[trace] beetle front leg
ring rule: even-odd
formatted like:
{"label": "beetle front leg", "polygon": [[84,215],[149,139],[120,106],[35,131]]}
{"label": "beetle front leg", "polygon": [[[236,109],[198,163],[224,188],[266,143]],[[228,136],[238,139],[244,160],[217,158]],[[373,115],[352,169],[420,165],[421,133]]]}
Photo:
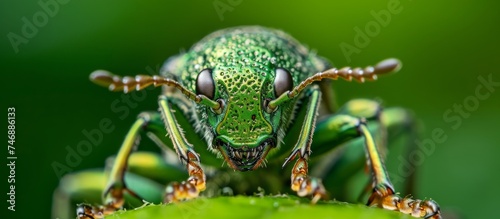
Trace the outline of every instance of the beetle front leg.
{"label": "beetle front leg", "polygon": [[171,139],[175,150],[181,161],[185,163],[190,177],[187,180],[180,183],[172,183],[166,187],[165,203],[176,202],[182,200],[196,198],[200,192],[206,190],[206,176],[200,165],[200,160],[197,153],[193,149],[192,145],[188,143],[181,130],[172,112],[173,111],[169,105],[168,96],[160,96],[159,101],[160,110],[168,133]]}
{"label": "beetle front leg", "polygon": [[326,192],[320,179],[308,176],[308,163],[307,161],[311,152],[310,149],[312,141],[312,135],[314,132],[316,117],[321,96],[319,89],[316,85],[306,94],[308,98],[307,108],[305,117],[298,140],[290,155],[286,160],[283,167],[298,156],[298,158],[292,170],[291,177],[291,189],[296,192],[300,196],[304,196],[313,195],[312,203],[316,203],[321,198],[325,196]]}
{"label": "beetle front leg", "polygon": [[177,202],[183,200],[192,199],[197,197],[201,191],[205,190],[206,186],[206,177],[203,170],[200,166],[199,159],[196,155],[189,152],[188,154],[189,158],[188,159],[187,166],[189,177],[186,181],[182,181],[181,183],[175,182],[168,185],[165,190],[165,196],[164,200],[166,203]]}

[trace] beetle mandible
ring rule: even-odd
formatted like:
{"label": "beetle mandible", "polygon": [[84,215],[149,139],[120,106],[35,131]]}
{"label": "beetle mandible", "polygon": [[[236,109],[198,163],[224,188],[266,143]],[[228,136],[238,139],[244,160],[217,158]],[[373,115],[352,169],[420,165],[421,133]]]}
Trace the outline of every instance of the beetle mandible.
{"label": "beetle mandible", "polygon": [[[311,51],[290,36],[281,31],[256,26],[231,28],[217,31],[207,36],[185,53],[169,59],[162,68],[160,75],[138,75],[134,77],[120,77],[103,70],[94,71],[90,77],[92,81],[113,91],[122,91],[126,93],[152,86],[160,86],[164,89],[158,100],[159,111],[141,113],[127,135],[114,161],[104,193],[104,206],[80,205],[77,211],[79,218],[100,218],[123,207],[125,191],[139,197],[126,183],[124,176],[138,138],[141,133],[147,133],[161,146],[172,149],[186,169],[189,177],[180,183],[170,183],[165,190],[164,201],[168,203],[195,198],[206,189],[207,177],[203,167],[217,165],[211,157],[217,156],[223,159],[229,168],[242,172],[254,170],[261,167],[270,169],[278,163],[283,167],[294,162],[290,179],[291,189],[300,196],[311,196],[313,204],[327,194],[321,179],[310,176],[310,170],[320,172],[328,169],[321,165],[308,167],[311,156],[324,154],[353,139],[363,139],[361,144],[366,154],[366,164],[372,176],[372,188],[367,205],[398,211],[420,218],[441,218],[439,207],[433,200],[415,200],[408,197],[402,198],[396,194],[384,166],[380,144],[385,144],[370,130],[370,124],[378,124],[379,128],[399,126],[409,121],[401,109],[384,109],[375,101],[363,99],[351,100],[342,107],[336,107],[329,80],[343,79],[356,81],[375,80],[378,76],[397,71],[401,64],[397,59],[386,59],[373,67],[357,68],[332,68],[328,62]],[[191,131],[197,133],[203,140],[198,146],[190,143]],[[188,118],[188,125],[180,126],[179,118]],[[201,163],[201,157],[209,161]]]}

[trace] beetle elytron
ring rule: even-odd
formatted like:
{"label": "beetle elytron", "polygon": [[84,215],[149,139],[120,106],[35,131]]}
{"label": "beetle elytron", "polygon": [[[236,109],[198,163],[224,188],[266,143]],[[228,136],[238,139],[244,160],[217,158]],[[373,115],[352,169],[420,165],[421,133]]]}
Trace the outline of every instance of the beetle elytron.
{"label": "beetle elytron", "polygon": [[[159,174],[170,182],[166,188],[163,196],[166,203],[196,198],[218,176],[218,169],[235,169],[234,175],[239,175],[233,184],[236,192],[244,193],[254,179],[246,178],[242,172],[266,168],[266,172],[259,172],[258,185],[266,186],[272,191],[285,191],[284,182],[291,182],[291,189],[300,196],[311,196],[313,203],[326,196],[326,191],[330,189],[329,175],[335,172],[335,165],[342,165],[338,157],[352,149],[366,152],[366,164],[372,175],[372,188],[367,205],[398,211],[420,218],[441,218],[440,208],[433,200],[415,200],[408,197],[402,198],[396,194],[384,167],[382,154],[377,151],[385,148],[385,130],[391,127],[402,127],[408,123],[409,117],[402,109],[384,109],[375,101],[363,99],[352,100],[337,109],[328,79],[364,80],[375,80],[377,76],[399,70],[400,64],[397,59],[386,59],[373,67],[359,68],[333,68],[323,59],[283,32],[266,28],[253,26],[227,29],[212,33],[196,44],[187,52],[167,60],[159,75],[151,76],[120,77],[103,70],[94,71],[90,77],[92,81],[113,91],[129,92],[143,89],[151,85],[162,86],[163,91],[159,98],[159,112],[143,112],[132,126],[110,168],[107,185],[103,191],[104,206],[79,205],[77,212],[79,218],[101,218],[121,208],[124,203],[124,193],[139,196],[124,178],[127,168],[131,171],[137,166],[146,165],[139,163],[131,164],[134,156],[133,150],[140,135],[145,133],[166,151],[174,151],[189,175],[185,180],[177,184],[179,174]],[[282,179],[281,168],[293,162],[290,180]],[[326,153],[338,149],[341,144],[345,150],[336,153]],[[62,184],[75,181],[74,177],[64,179]],[[321,176],[325,181],[312,177],[310,173]],[[176,166],[175,162],[170,161],[166,165]],[[156,175],[152,171],[143,175]]]}

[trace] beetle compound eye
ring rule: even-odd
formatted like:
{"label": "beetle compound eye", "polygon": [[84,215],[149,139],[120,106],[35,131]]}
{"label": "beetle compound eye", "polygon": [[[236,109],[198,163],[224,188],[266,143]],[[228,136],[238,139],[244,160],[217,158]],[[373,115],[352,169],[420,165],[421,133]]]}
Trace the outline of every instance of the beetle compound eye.
{"label": "beetle compound eye", "polygon": [[210,69],[203,69],[198,75],[196,81],[196,94],[201,94],[213,100],[215,91],[215,85],[214,81],[212,77],[212,70]]}
{"label": "beetle compound eye", "polygon": [[278,97],[287,91],[291,91],[293,88],[293,82],[292,77],[288,70],[287,70],[283,68],[277,68],[276,70],[276,74],[274,82],[274,89],[276,97]]}

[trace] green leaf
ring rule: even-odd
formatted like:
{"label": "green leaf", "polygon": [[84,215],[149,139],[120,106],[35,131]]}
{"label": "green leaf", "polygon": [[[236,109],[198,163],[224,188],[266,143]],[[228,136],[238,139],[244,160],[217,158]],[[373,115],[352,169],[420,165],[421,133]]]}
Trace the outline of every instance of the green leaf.
{"label": "green leaf", "polygon": [[191,218],[216,219],[228,218],[249,219],[271,219],[278,218],[295,219],[293,218],[301,219],[312,218],[316,219],[329,218],[333,219],[344,218],[357,219],[355,218],[374,219],[408,219],[413,217],[396,212],[375,208],[368,207],[363,205],[332,201],[320,202],[314,205],[310,204],[310,200],[306,199],[301,199],[294,196],[267,196],[263,197],[253,196],[236,196],[233,197],[200,198],[190,201],[175,204],[163,205],[157,205],[151,204],[132,210],[123,210],[107,217],[107,219],[135,219],[140,218],[157,219],[187,219]]}

